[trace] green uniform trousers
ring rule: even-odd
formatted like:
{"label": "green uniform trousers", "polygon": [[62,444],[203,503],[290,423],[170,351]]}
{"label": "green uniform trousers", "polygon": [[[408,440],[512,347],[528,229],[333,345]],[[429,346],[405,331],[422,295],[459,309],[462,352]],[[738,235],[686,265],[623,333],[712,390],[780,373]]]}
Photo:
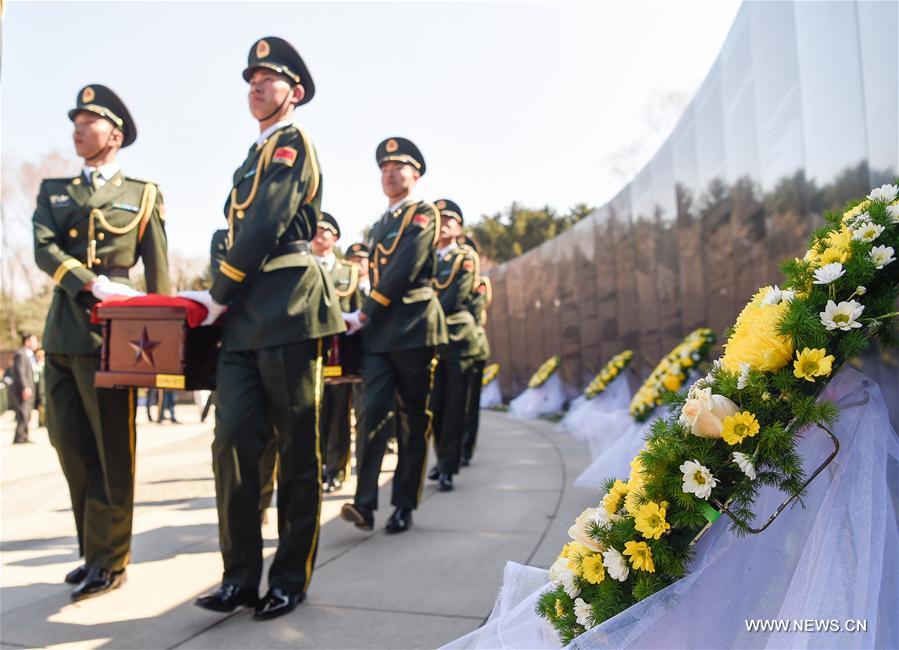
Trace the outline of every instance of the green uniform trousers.
{"label": "green uniform trousers", "polygon": [[466,419],[463,440],[462,457],[469,460],[473,457],[476,446],[479,427],[480,404],[483,376],[486,364],[485,360],[479,360],[474,362],[469,385],[469,391],[466,406]]}
{"label": "green uniform trousers", "polygon": [[258,589],[263,564],[260,522],[260,491],[267,478],[260,476],[261,462],[274,430],[278,451],[277,493],[279,545],[269,572],[269,586],[295,592],[304,592],[308,589],[317,549],[321,503],[321,461],[318,418],[322,388],[321,342],[315,339],[256,350],[241,351],[221,350],[217,372],[218,416],[212,449],[219,523],[220,547],[224,561],[223,583]]}
{"label": "green uniform trousers", "polygon": [[350,412],[351,408],[352,384],[347,383],[325,385],[323,396],[321,412],[321,423],[322,445],[327,475],[331,478],[338,478],[345,481],[349,460],[351,437]]}
{"label": "green uniform trousers", "polygon": [[433,346],[385,353],[364,352],[362,362],[363,390],[365,404],[363,434],[357,437],[357,448],[361,445],[355,505],[375,511],[378,505],[378,480],[388,439],[396,432],[398,443],[398,461],[392,484],[392,506],[401,509],[415,509],[419,502],[423,485],[428,444],[432,431],[432,415],[429,404],[436,363]]}
{"label": "green uniform trousers", "polygon": [[441,357],[437,366],[433,399],[435,445],[437,454],[439,473],[456,474],[459,470],[463,446],[463,439],[466,417],[466,405],[470,388],[470,378],[474,362],[472,358]]}
{"label": "green uniform trousers", "polygon": [[47,425],[50,441],[56,450],[69,488],[81,555],[87,564],[111,570],[122,570],[130,561],[134,497],[136,392],[132,389],[109,389],[94,387],[94,376],[100,365],[99,355],[76,355],[49,353],[46,359],[45,374],[47,401]]}

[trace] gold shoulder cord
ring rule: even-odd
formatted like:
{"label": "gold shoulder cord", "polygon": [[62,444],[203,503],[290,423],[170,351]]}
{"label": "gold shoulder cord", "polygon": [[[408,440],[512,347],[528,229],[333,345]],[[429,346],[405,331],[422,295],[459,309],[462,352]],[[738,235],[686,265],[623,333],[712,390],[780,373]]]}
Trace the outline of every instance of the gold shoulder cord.
{"label": "gold shoulder cord", "polygon": [[465,254],[460,252],[455,257],[450,274],[445,283],[438,282],[437,277],[433,278],[433,287],[440,291],[448,288],[455,278],[465,258]]}
{"label": "gold shoulder cord", "polygon": [[156,185],[152,183],[145,183],[139,210],[134,219],[125,226],[121,227],[115,227],[108,222],[102,210],[98,208],[92,209],[89,214],[88,233],[88,247],[86,264],[87,268],[92,268],[96,257],[96,222],[99,222],[100,226],[112,234],[118,236],[126,234],[130,232],[140,225],[141,229],[138,234],[138,243],[142,239],[143,233],[155,203],[158,192]]}
{"label": "gold shoulder cord", "polygon": [[354,264],[350,264],[351,272],[350,283],[348,288],[343,292],[335,288],[335,293],[340,298],[351,296],[357,290],[359,278],[359,272],[358,267]]}
{"label": "gold shoulder cord", "polygon": [[490,281],[489,277],[485,276],[482,279],[485,284],[486,288],[486,296],[487,294],[486,304],[488,308],[492,303],[493,296],[492,293],[492,285]]}
{"label": "gold shoulder cord", "polygon": [[257,164],[253,182],[250,192],[246,200],[242,202],[238,202],[237,187],[232,188],[230,205],[228,215],[228,236],[226,242],[226,248],[230,249],[233,245],[234,218],[243,219],[246,209],[251,205],[255,198],[261,177],[269,165],[273,156],[274,151],[277,145],[278,137],[274,137],[267,141],[264,145]]}
{"label": "gold shoulder cord", "polygon": [[310,163],[313,178],[305,198],[305,203],[309,203],[315,196],[318,190],[320,182],[320,172],[316,153],[306,132],[301,127],[296,127],[300,133],[303,140],[304,146],[306,153],[306,160]]}
{"label": "gold shoulder cord", "polygon": [[379,242],[376,246],[372,262],[373,269],[372,272],[374,282],[372,286],[374,288],[379,284],[380,259],[381,255],[392,255],[396,249],[401,238],[405,230],[415,214],[418,204],[412,204],[406,211],[403,217],[402,222],[395,238],[389,249]]}

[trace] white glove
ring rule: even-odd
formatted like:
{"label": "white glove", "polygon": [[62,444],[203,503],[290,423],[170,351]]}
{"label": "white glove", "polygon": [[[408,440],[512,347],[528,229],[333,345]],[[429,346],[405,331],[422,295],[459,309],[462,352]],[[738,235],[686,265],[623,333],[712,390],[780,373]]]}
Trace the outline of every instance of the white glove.
{"label": "white glove", "polygon": [[127,298],[144,295],[145,294],[130,287],[122,283],[114,282],[110,281],[108,277],[104,275],[100,275],[95,278],[90,291],[100,301],[116,298]]}
{"label": "white glove", "polygon": [[360,316],[360,311],[358,310],[351,312],[343,312],[342,315],[344,321],[347,327],[347,335],[353,335],[365,326],[365,322],[361,321]]}
{"label": "white glove", "polygon": [[178,293],[176,296],[189,299],[201,304],[207,308],[207,316],[201,324],[201,326],[212,325],[226,309],[226,306],[215,301],[208,290],[199,291],[195,290],[186,290]]}

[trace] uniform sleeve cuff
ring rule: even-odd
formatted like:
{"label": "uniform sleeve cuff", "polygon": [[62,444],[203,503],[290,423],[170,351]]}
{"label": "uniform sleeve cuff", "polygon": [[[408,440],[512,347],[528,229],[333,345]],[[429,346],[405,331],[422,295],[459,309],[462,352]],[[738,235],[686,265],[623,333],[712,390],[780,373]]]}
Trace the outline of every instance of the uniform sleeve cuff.
{"label": "uniform sleeve cuff", "polygon": [[69,258],[60,265],[54,275],[54,280],[70,295],[74,297],[82,291],[86,285],[97,277],[95,273],[81,265],[78,261],[73,258]]}
{"label": "uniform sleeve cuff", "polygon": [[366,315],[369,319],[374,318],[379,314],[386,309],[386,306],[372,298],[371,294],[366,297],[363,305],[360,311]]}

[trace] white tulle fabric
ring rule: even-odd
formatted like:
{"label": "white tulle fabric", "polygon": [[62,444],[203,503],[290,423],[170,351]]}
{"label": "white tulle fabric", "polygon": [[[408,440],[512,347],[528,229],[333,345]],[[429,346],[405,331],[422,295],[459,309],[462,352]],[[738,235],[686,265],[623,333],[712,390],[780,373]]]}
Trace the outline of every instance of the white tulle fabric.
{"label": "white tulle fabric", "polygon": [[[592,458],[609,446],[617,434],[615,416],[623,414],[627,415],[632,394],[626,373],[622,373],[608,385],[604,391],[589,401],[582,395],[573,401],[568,412],[560,423],[560,427],[570,433],[577,439],[590,444]],[[609,427],[611,417],[615,426]]]}
{"label": "white tulle fabric", "polygon": [[[836,459],[809,485],[803,507],[794,504],[761,534],[738,537],[729,531],[728,519],[722,516],[696,546],[690,573],[683,579],[573,640],[571,648],[897,648],[899,639],[899,438],[891,427],[882,394],[875,383],[853,369],[843,369],[828,386],[823,397],[841,405],[841,416],[833,430],[842,445]],[[509,562],[496,610],[483,627],[448,645],[454,648],[548,648],[552,631],[534,612],[537,596],[548,587],[547,572]],[[842,628],[846,621],[866,620],[867,632],[749,632],[746,620],[776,619],[803,626],[819,620]],[[806,431],[799,447],[809,474],[832,451],[831,441],[819,428]],[[779,491],[763,487],[755,506],[761,524],[785,498]],[[542,577],[544,584],[527,593]]]}
{"label": "white tulle fabric", "polygon": [[480,396],[480,408],[491,408],[499,406],[502,404],[502,396],[499,381],[496,379],[482,388]]}
{"label": "white tulle fabric", "polygon": [[561,411],[567,398],[565,387],[558,373],[554,373],[543,385],[537,388],[528,388],[510,402],[509,414],[524,419],[533,419],[542,415]]}
{"label": "white tulle fabric", "polygon": [[[604,431],[594,439],[589,439],[592,462],[574,479],[577,486],[601,489],[604,482],[610,477],[620,477],[625,480],[630,472],[630,463],[643,447],[645,443],[645,436],[655,420],[665,415],[665,410],[659,407],[645,423],[636,422],[629,413],[629,402],[627,410],[610,413],[604,420]],[[688,388],[701,377],[698,373],[691,373],[685,385]]]}

